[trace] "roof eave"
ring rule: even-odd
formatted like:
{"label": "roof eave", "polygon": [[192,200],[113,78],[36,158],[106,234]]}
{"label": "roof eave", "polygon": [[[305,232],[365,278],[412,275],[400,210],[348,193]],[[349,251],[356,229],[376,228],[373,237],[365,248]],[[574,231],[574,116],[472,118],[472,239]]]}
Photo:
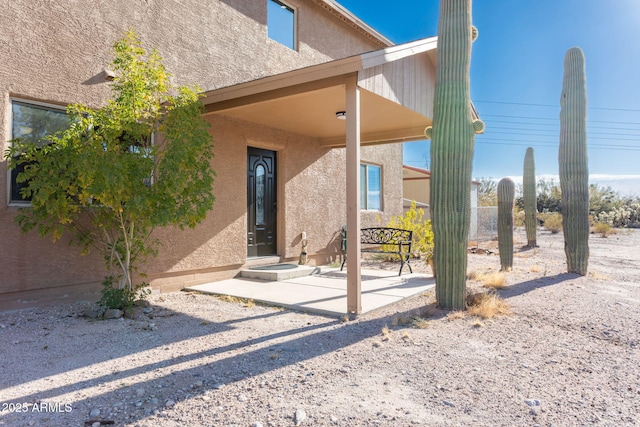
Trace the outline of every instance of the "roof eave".
{"label": "roof eave", "polygon": [[310,66],[222,88],[206,91],[204,100],[205,104],[224,101],[230,98],[235,98],[269,90],[331,78],[352,74],[373,67],[398,60],[406,57],[437,49],[437,37],[431,37],[412,42],[391,46],[378,50]]}
{"label": "roof eave", "polygon": [[366,36],[382,46],[393,46],[395,43],[374,29],[356,16],[342,5],[333,0],[314,0],[315,2],[329,11],[337,17],[341,19]]}

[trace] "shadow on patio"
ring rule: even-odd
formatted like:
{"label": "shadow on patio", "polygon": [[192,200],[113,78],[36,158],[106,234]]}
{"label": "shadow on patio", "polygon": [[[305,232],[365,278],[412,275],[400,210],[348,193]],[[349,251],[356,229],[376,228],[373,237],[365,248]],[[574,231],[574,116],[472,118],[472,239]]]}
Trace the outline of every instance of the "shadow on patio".
{"label": "shadow on patio", "polygon": [[[319,274],[278,281],[269,281],[241,278],[236,278],[189,287],[184,290],[212,294],[234,296],[272,305],[286,307],[294,310],[332,316],[340,316],[347,313],[347,287],[346,272],[335,268],[323,268]],[[431,275],[414,273],[398,276],[396,271],[362,269],[362,313],[367,313],[425,292],[435,286],[435,280]]]}

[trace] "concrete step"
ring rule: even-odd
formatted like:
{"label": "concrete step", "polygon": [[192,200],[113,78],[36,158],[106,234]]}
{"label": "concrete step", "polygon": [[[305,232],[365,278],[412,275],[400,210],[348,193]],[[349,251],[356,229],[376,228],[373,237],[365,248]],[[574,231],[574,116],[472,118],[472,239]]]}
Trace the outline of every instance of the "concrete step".
{"label": "concrete step", "polygon": [[239,277],[262,280],[269,281],[280,281],[307,276],[320,271],[319,267],[315,267],[284,263],[286,264],[276,264],[265,266],[254,267],[242,270],[239,274]]}

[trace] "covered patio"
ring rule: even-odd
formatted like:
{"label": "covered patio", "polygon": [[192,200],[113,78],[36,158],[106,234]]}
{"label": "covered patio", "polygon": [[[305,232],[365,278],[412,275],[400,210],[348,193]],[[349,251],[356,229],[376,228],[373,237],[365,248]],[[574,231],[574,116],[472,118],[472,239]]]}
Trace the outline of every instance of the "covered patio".
{"label": "covered patio", "polygon": [[[424,139],[424,129],[431,124],[435,83],[436,41],[433,37],[362,54],[207,92],[204,101],[207,114],[226,116],[275,128],[317,139],[324,147],[346,147],[346,225],[349,230],[361,229],[360,182],[360,147],[368,145],[406,142]],[[368,293],[361,266],[359,233],[349,233],[347,240],[346,313],[356,314],[363,313],[363,293]]]}
{"label": "covered patio", "polygon": [[[347,296],[345,292],[347,281],[347,273],[336,268],[317,267],[311,275],[289,278],[282,280],[261,280],[241,277],[188,287],[183,290],[216,295],[226,295],[276,306],[284,307],[299,311],[338,317],[345,314],[354,314],[345,310],[347,303]],[[435,280],[431,275],[415,273],[398,276],[395,270],[361,269],[359,278],[361,282],[359,299],[361,304],[361,310],[358,314],[368,313],[417,295],[423,294],[435,286]]]}

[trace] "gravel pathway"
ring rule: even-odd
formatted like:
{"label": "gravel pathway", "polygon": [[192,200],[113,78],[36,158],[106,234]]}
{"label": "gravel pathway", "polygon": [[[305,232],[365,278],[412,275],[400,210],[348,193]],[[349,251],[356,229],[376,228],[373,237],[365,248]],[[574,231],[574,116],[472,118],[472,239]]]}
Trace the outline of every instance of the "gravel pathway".
{"label": "gravel pathway", "polygon": [[[547,426],[630,426],[640,424],[640,268],[638,257],[640,231],[623,231],[606,239],[592,234],[590,272],[586,277],[565,274],[562,234],[539,233],[540,249],[516,252],[513,272],[507,275],[508,286],[498,292],[511,307],[512,315],[488,319],[450,314],[437,309],[432,294],[423,295],[350,321],[311,315],[197,294],[177,293],[151,296],[152,310],[138,319],[88,320],[82,315],[89,304],[63,305],[0,313],[0,426],[296,426]],[[495,272],[500,268],[498,255],[469,255],[469,272]],[[366,267],[398,268],[370,261]],[[470,280],[469,289],[481,288],[481,283]],[[526,240],[519,230],[516,247]]]}

